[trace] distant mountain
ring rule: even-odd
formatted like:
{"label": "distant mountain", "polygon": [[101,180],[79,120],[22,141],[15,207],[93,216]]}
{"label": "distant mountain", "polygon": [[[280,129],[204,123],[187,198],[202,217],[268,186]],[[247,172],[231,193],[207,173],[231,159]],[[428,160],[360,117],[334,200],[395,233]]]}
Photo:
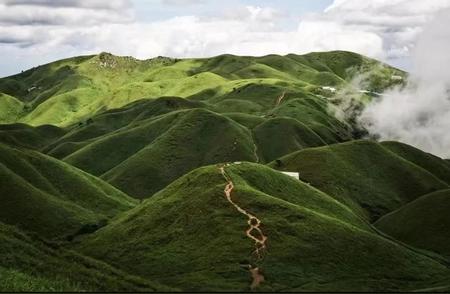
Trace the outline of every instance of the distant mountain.
{"label": "distant mountain", "polygon": [[245,57],[226,55],[205,59],[177,59],[161,57],[147,60],[139,60],[129,57],[120,57],[105,53],[93,56],[76,57],[37,67],[14,76],[0,79],[0,123],[22,122],[33,125],[51,124],[61,126],[66,126],[89,118],[100,111],[121,107],[129,103],[145,97],[154,98],[165,96],[193,97],[218,106],[220,112],[240,112],[260,114],[272,109],[277,96],[286,91],[288,99],[301,98],[315,98],[319,95],[327,96],[329,89],[344,87],[357,74],[367,74],[367,84],[364,90],[378,91],[398,81],[391,79],[395,75],[403,75],[402,72],[373,60],[353,53],[336,51],[327,53],[313,53],[305,55],[290,55],[284,56],[272,55],[261,57]]}
{"label": "distant mountain", "polygon": [[[58,131],[48,126],[32,129],[24,125],[8,126],[8,130],[0,131],[3,141],[27,147],[36,148],[106,180],[134,197],[146,198],[187,172],[201,166],[226,161],[242,160],[265,163],[303,148],[319,146],[351,140],[358,132],[352,122],[335,116],[339,102],[333,91],[345,90],[345,96],[350,91],[360,103],[371,98],[352,85],[352,79],[357,75],[366,75],[364,89],[377,90],[397,83],[391,76],[402,72],[378,62],[350,52],[330,52],[286,56],[244,57],[225,55],[207,59],[190,59],[182,60],[163,58],[141,61],[128,57],[119,57],[105,53],[59,61],[30,70],[18,75],[0,80],[0,90],[12,96],[6,102],[10,107],[5,109],[5,117],[33,125],[52,124],[66,127]],[[28,108],[19,117],[10,113],[15,106]],[[187,99],[158,96],[176,95]]]}

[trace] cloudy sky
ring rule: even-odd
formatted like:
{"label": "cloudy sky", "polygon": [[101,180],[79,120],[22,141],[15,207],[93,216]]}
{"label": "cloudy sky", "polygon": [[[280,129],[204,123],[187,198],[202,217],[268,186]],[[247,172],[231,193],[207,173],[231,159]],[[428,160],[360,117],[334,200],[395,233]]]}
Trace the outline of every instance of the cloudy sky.
{"label": "cloudy sky", "polygon": [[421,31],[436,13],[450,7],[450,0],[373,0],[369,1],[357,0],[230,0],[224,1],[202,0],[0,0],[0,76],[6,76],[34,66],[62,58],[105,51],[120,55],[130,55],[140,58],[148,58],[160,55],[176,57],[204,57],[227,53],[243,55],[262,55],[272,53],[282,54],[341,49],[359,52],[407,69],[409,65],[411,52]]}

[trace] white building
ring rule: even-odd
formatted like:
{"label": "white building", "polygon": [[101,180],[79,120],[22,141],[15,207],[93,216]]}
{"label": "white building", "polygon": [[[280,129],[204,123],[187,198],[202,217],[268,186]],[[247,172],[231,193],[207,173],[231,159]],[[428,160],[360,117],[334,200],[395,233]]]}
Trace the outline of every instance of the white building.
{"label": "white building", "polygon": [[334,93],[338,90],[336,88],[327,86],[325,86],[320,88],[323,88],[321,89]]}
{"label": "white building", "polygon": [[296,179],[296,180],[300,180],[300,174],[297,172],[280,172],[286,175]]}

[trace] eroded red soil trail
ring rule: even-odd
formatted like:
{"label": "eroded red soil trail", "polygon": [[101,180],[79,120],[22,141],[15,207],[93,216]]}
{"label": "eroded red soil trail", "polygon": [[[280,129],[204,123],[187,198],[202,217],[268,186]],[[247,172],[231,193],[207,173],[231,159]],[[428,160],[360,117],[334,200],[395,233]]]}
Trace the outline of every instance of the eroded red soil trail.
{"label": "eroded red soil trail", "polygon": [[[245,233],[247,237],[253,241],[255,245],[255,250],[253,253],[256,257],[257,261],[259,261],[263,258],[263,254],[266,247],[267,236],[265,236],[260,227],[262,222],[254,215],[242,208],[236,203],[232,200],[232,193],[234,188],[234,184],[231,178],[227,173],[225,169],[227,165],[219,167],[221,173],[227,182],[227,185],[225,186],[224,193],[228,202],[233,205],[236,210],[247,217],[248,221],[247,222],[249,226]],[[264,281],[264,277],[261,273],[259,268],[249,265],[249,270],[252,276],[253,281],[251,286],[252,290],[259,286]]]}

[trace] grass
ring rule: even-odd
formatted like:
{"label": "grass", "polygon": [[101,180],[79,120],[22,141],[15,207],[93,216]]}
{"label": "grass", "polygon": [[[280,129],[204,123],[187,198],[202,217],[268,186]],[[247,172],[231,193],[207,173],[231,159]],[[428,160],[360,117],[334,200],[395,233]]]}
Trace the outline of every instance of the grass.
{"label": "grass", "polygon": [[[67,129],[67,133],[42,149],[47,153],[96,176],[100,176],[118,188],[137,198],[147,198],[177,178],[194,169],[206,165],[220,162],[241,160],[267,162],[303,148],[326,145],[343,139],[348,132],[348,127],[328,114],[325,101],[319,101],[294,99],[293,101],[303,105],[301,109],[295,104],[282,106],[293,111],[280,111],[279,115],[273,114],[261,116],[237,112],[220,114],[216,111],[219,105],[173,97],[166,97],[157,99],[140,100],[121,108],[103,112],[86,121]],[[332,127],[339,130],[336,136],[333,132]],[[230,100],[223,100],[238,106]],[[313,116],[304,116],[312,112]],[[103,160],[91,160],[99,157]],[[298,120],[306,121],[307,125]]]}
{"label": "grass", "polygon": [[11,96],[6,94],[0,93],[0,122],[5,123],[13,123],[19,120],[19,118],[23,115],[24,109],[24,103],[23,103],[17,99]]}
{"label": "grass", "polygon": [[[342,52],[329,52],[299,56],[295,55],[281,56],[246,57],[227,55],[203,59],[182,59],[158,58],[146,60],[115,56],[107,53],[58,61],[0,80],[0,90],[8,94],[9,100],[28,105],[27,111],[20,116],[3,122],[19,121],[32,126],[51,124],[62,128],[46,132],[28,127],[0,132],[0,141],[13,146],[37,149],[105,180],[134,197],[147,198],[177,178],[198,167],[223,161],[242,160],[267,162],[307,147],[313,147],[351,140],[353,131],[349,123],[335,119],[329,98],[317,94],[321,86],[347,87],[351,71],[371,71],[378,63],[359,55]],[[195,115],[188,115],[189,111],[198,112],[204,109],[198,123],[193,122]],[[276,99],[285,92],[285,99],[277,106]],[[218,150],[218,143],[225,145],[224,150]]]}
{"label": "grass", "polygon": [[65,130],[51,125],[44,125],[37,127],[32,127],[28,125],[24,124],[16,123],[18,124],[0,125],[0,140],[2,143],[17,147],[21,147],[31,149],[40,150],[53,142],[63,136],[66,132]]}
{"label": "grass", "polygon": [[172,289],[144,279],[130,275],[114,268],[105,263],[81,255],[75,252],[61,248],[58,244],[45,242],[38,237],[29,236],[15,228],[4,224],[0,222],[0,257],[2,261],[0,268],[0,277],[1,291],[10,292],[64,292],[73,291],[77,292],[94,291],[135,291],[139,292],[168,291]]}
{"label": "grass", "polygon": [[[220,104],[222,112],[232,112],[236,110],[231,102],[227,104],[226,100],[240,100],[244,107],[241,112],[261,113],[271,109],[273,100],[283,91],[298,97],[311,97],[311,90],[324,85],[339,87],[345,86],[356,73],[371,73],[368,80],[389,81],[391,76],[402,72],[362,56],[353,53],[336,51],[332,52],[301,55],[250,57],[227,55],[204,59],[185,59],[157,58],[146,60],[139,60],[129,57],[120,57],[105,53],[97,55],[76,57],[59,61],[34,68],[17,75],[0,79],[1,104],[0,123],[22,122],[35,126],[43,124],[52,124],[65,127],[88,118],[97,112],[121,107],[145,97],[154,98],[166,96],[192,97],[198,99],[206,99],[212,104]],[[379,83],[371,88],[385,88],[392,86],[390,82],[383,84]]]}
{"label": "grass", "polygon": [[[370,102],[371,97],[359,93],[353,82],[363,76],[362,89],[379,92],[401,83],[394,75],[406,77],[405,73],[374,60],[350,52],[335,51],[300,55],[250,57],[226,55],[202,59],[175,59],[163,57],[145,60],[116,56],[106,53],[57,61],[0,80],[0,124],[0,139],[0,291],[110,291],[114,292],[183,291],[249,291],[252,280],[246,265],[258,266],[266,279],[256,291],[433,291],[449,289],[448,236],[449,162],[404,144],[392,142],[353,141],[364,135],[355,122],[357,110]],[[268,238],[264,259],[255,258],[253,242],[245,234],[248,219],[227,201],[224,192],[226,181],[217,165],[223,162],[244,162],[225,167],[234,184],[232,198],[235,203],[261,220],[261,229]],[[344,101],[323,86],[334,87],[354,101],[354,108],[342,113]],[[277,170],[299,172],[301,181],[285,175]]]}
{"label": "grass", "polygon": [[0,189],[2,197],[2,201],[0,221],[11,225],[15,225],[25,230],[39,233],[48,238],[58,238],[67,237],[75,234],[86,225],[94,225],[134,206],[136,201],[102,181],[62,162],[34,151],[14,149],[0,144]]}
{"label": "grass", "polygon": [[258,291],[347,291],[406,291],[435,285],[448,277],[448,269],[439,263],[377,235],[370,226],[347,207],[329,196],[300,181],[291,178],[261,165],[245,163],[226,168],[235,185],[234,199],[239,205],[261,219],[264,234],[268,236],[268,248],[263,260],[259,261],[252,258],[253,242],[244,235],[247,225],[245,217],[234,209],[224,196],[225,179],[221,175],[217,166],[200,168],[179,179],[139,206],[127,212],[109,225],[83,240],[76,246],[77,250],[92,257],[108,260],[111,264],[136,275],[145,276],[154,281],[169,285],[175,285],[184,291],[248,291],[251,280],[248,272],[241,265],[253,263],[261,268],[266,280]]}
{"label": "grass", "polygon": [[270,162],[284,155],[306,148],[326,145],[325,141],[308,127],[295,119],[284,117],[267,120],[254,128],[255,139],[259,147],[259,152],[263,158],[263,162]]}
{"label": "grass", "polygon": [[397,239],[416,247],[432,251],[450,258],[450,251],[448,229],[450,225],[450,218],[448,213],[450,206],[450,190],[444,190],[425,195],[378,220],[375,224],[379,229]]}
{"label": "grass", "polygon": [[[102,178],[133,196],[140,198],[147,198],[179,177],[197,167],[224,161],[247,160],[256,160],[251,136],[246,128],[223,116],[205,110],[198,109],[181,113],[177,120],[172,122],[163,135],[159,135],[152,143],[147,145],[121,163],[102,175]],[[146,161],[152,164],[141,164]]]}
{"label": "grass", "polygon": [[447,184],[426,170],[392,152],[375,142],[367,141],[354,141],[346,143],[302,150],[281,158],[271,163],[270,166],[281,170],[299,172],[301,179],[341,201],[371,221],[375,221],[385,214],[393,211],[425,194],[447,188]]}
{"label": "grass", "polygon": [[418,149],[408,145],[402,143],[396,142],[381,142],[382,146],[386,148],[411,162],[424,169],[428,171],[446,183],[450,184],[450,166],[447,162],[440,158],[431,154],[422,151]]}
{"label": "grass", "polygon": [[32,276],[32,275],[19,271],[12,269],[6,269],[0,266],[0,282],[2,285],[2,291],[15,292],[62,292],[65,290],[72,289],[75,291],[81,292],[82,288],[78,286],[72,284],[68,281],[63,281],[59,280]]}

